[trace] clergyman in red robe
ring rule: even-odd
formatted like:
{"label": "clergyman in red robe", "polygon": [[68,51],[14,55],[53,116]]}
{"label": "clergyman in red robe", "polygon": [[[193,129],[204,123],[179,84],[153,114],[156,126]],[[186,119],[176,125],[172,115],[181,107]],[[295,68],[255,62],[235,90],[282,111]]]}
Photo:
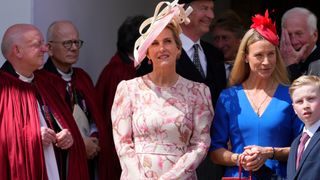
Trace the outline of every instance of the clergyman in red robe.
{"label": "clergyman in red robe", "polygon": [[90,179],[110,180],[113,177],[109,174],[114,170],[114,165],[110,163],[108,156],[110,154],[108,150],[109,145],[112,141],[111,137],[107,135],[105,123],[101,112],[97,105],[97,98],[95,95],[93,83],[88,74],[80,68],[71,67],[73,64],[77,62],[79,54],[79,50],[84,42],[79,39],[79,32],[73,23],[69,21],[56,21],[51,24],[48,29],[48,51],[49,57],[43,69],[42,69],[36,73],[54,86],[55,90],[58,91],[60,97],[68,107],[69,114],[73,115],[80,131],[86,148],[86,157],[87,157],[90,174]]}
{"label": "clergyman in red robe", "polygon": [[0,70],[0,175],[1,179],[13,179],[26,180],[37,179],[41,180],[54,179],[81,179],[86,180],[89,178],[86,164],[83,155],[85,151],[81,136],[71,116],[66,112],[61,100],[55,97],[58,94],[50,88],[49,84],[41,83],[39,78],[32,73],[44,64],[43,58],[44,54],[47,50],[47,46],[43,42],[43,37],[39,30],[32,25],[26,24],[17,24],[8,28],[4,35],[1,46],[2,53],[7,60]]}
{"label": "clergyman in red robe", "polygon": [[[105,67],[101,73],[97,82],[96,87],[96,94],[99,98],[98,100],[99,106],[104,114],[107,128],[108,136],[112,136],[111,109],[117,87],[120,81],[124,80],[128,80],[136,77],[140,72],[135,69],[133,61],[133,54],[134,44],[136,40],[140,35],[139,32],[139,28],[141,24],[147,17],[140,15],[127,17],[118,30],[117,45],[117,51],[110,61]],[[120,179],[121,172],[121,168],[118,156],[115,149],[112,137],[112,144],[108,148],[111,152],[110,156],[110,160],[114,165],[113,178],[109,180],[116,180]]]}

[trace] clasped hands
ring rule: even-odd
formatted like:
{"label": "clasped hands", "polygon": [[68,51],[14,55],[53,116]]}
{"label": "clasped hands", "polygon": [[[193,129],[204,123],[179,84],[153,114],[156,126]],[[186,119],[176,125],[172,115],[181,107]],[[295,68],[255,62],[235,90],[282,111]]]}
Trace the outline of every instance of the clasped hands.
{"label": "clasped hands", "polygon": [[55,131],[47,127],[41,127],[41,134],[42,142],[44,146],[48,146],[53,143],[56,147],[58,147],[62,149],[66,149],[70,148],[73,144],[73,139],[71,134],[69,130],[67,129],[62,129],[59,133],[55,133]]}
{"label": "clasped hands", "polygon": [[[68,129],[64,129],[59,132],[60,133],[55,133],[55,131],[47,127],[41,127],[41,134],[42,142],[44,146],[48,146],[52,143],[57,147],[61,148],[62,149],[66,149],[70,148],[73,144],[73,139],[71,134],[69,130]],[[96,155],[97,157],[99,150],[100,152],[99,142],[97,138],[95,137],[84,137],[83,140],[85,145],[87,157],[89,159],[93,159]]]}
{"label": "clasped hands", "polygon": [[267,159],[268,159],[268,155],[265,148],[260,146],[252,145],[251,146],[247,146],[244,148],[244,152],[241,154],[239,154],[238,161],[239,165],[241,165],[245,170],[250,171],[256,171],[260,169],[264,164]]}

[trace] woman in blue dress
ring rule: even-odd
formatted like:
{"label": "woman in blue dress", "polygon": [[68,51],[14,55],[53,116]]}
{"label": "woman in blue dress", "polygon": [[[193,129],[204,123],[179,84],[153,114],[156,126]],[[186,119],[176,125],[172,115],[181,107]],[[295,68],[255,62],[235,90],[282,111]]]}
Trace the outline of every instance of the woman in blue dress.
{"label": "woman in blue dress", "polygon": [[230,177],[239,177],[238,168],[239,162],[246,171],[243,175],[248,176],[248,171],[252,171],[255,179],[281,179],[286,177],[286,162],[289,152],[291,143],[301,130],[303,125],[296,115],[292,107],[288,89],[289,80],[285,66],[279,52],[278,46],[279,42],[275,27],[268,15],[268,11],[266,11],[265,16],[257,15],[252,18],[253,23],[242,39],[231,75],[229,82],[230,87],[221,93],[216,106],[215,112],[216,112],[211,130],[211,136],[212,140],[210,150],[210,156],[213,162],[227,166],[225,176]]}

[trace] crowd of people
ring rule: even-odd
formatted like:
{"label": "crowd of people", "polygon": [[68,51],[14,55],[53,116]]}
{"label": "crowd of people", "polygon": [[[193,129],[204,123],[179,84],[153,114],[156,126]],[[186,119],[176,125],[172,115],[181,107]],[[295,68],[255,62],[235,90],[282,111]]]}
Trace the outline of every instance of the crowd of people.
{"label": "crowd of people", "polygon": [[[95,86],[86,70],[74,66],[78,61],[81,47],[85,44],[75,24],[67,20],[53,21],[48,28],[46,40],[36,26],[29,24],[14,24],[5,31],[1,43],[1,51],[6,60],[0,69],[0,179],[83,180],[153,179],[166,180],[172,179],[195,180],[247,177],[257,180],[293,180],[306,179],[315,180],[320,177],[320,166],[318,162],[320,143],[320,49],[317,45],[318,38],[317,17],[306,8],[296,7],[285,12],[281,21],[281,38],[277,33],[275,24],[269,16],[268,10],[263,14],[255,14],[252,18],[252,25],[246,30],[239,16],[234,11],[227,11],[215,19],[213,0],[173,0],[172,2],[162,1],[156,6],[154,16],[148,18],[142,15],[128,17],[118,28],[117,51],[101,73]],[[201,38],[208,33],[212,36],[212,43],[206,42]],[[48,60],[43,60],[47,52]]]}

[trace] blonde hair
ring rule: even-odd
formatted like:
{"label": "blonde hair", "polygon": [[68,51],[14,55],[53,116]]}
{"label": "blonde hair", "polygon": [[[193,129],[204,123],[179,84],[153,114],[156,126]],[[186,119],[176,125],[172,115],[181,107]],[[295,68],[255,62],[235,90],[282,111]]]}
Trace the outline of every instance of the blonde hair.
{"label": "blonde hair", "polygon": [[[240,84],[246,80],[249,76],[250,72],[250,68],[248,63],[245,62],[245,58],[248,53],[248,47],[252,44],[258,41],[265,40],[266,40],[264,37],[259,34],[256,30],[252,29],[250,29],[245,33],[244,37],[243,37],[238,50],[234,64],[229,80],[229,86],[234,86],[232,85]],[[271,76],[276,82],[287,85],[290,83],[285,65],[281,56],[280,51],[278,47],[275,47],[276,51],[276,66],[274,71]]]}
{"label": "blonde hair", "polygon": [[173,21],[166,26],[166,28],[170,29],[173,35],[173,37],[176,43],[178,48],[181,50],[182,46],[182,43],[179,35],[180,35],[179,31],[180,27],[180,25],[173,20]]}
{"label": "blonde hair", "polygon": [[312,75],[305,75],[301,76],[295,80],[294,80],[292,84],[289,88],[289,92],[292,99],[292,96],[295,90],[297,90],[297,89],[302,87],[303,86],[311,85],[318,88],[319,92],[320,90],[320,77]]}

